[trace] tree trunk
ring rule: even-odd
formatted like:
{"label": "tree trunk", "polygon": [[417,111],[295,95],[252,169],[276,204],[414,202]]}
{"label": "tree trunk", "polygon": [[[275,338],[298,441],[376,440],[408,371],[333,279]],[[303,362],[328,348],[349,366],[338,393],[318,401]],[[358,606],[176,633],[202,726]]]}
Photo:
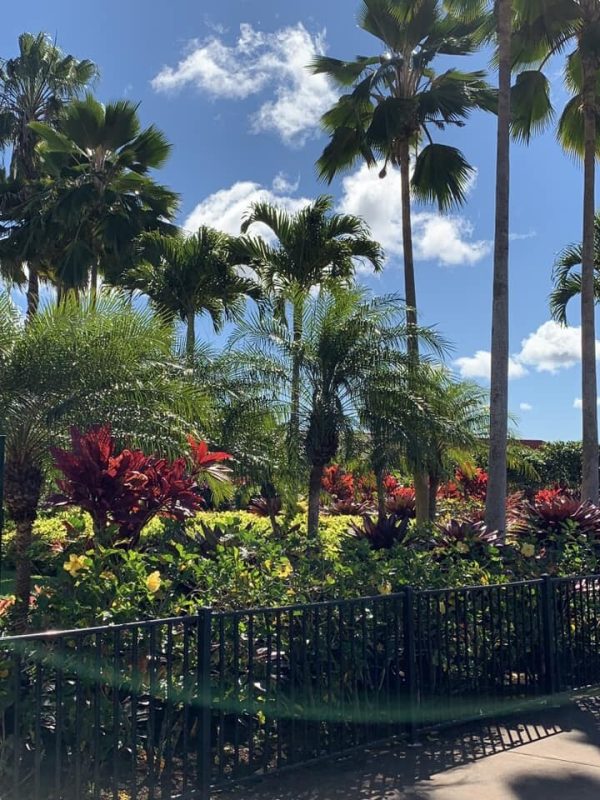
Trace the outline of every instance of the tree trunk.
{"label": "tree trunk", "polygon": [[416,520],[420,524],[426,524],[429,520],[429,498],[430,494],[428,482],[428,478],[425,472],[421,469],[414,475]]}
{"label": "tree trunk", "polygon": [[418,338],[415,331],[417,323],[417,304],[412,232],[410,181],[410,154],[408,142],[402,142],[400,146],[400,162],[402,197],[402,222],[405,299],[407,307],[407,324],[409,328],[408,347],[410,353],[418,358]]}
{"label": "tree trunk", "polygon": [[27,627],[29,604],[31,593],[31,561],[30,554],[32,538],[33,519],[24,519],[15,524],[15,550],[16,558],[15,581],[15,603],[14,624],[15,630],[19,633],[24,632]]}
{"label": "tree trunk", "polygon": [[384,482],[384,469],[379,469],[375,471],[376,483],[378,516],[378,522],[383,523],[387,515],[386,502],[386,494]]}
{"label": "tree trunk", "polygon": [[196,341],[196,333],[195,326],[196,316],[194,310],[187,313],[186,322],[187,327],[186,332],[186,357],[189,365],[193,367],[195,353]]}
{"label": "tree trunk", "polygon": [[583,247],[582,252],[581,307],[582,365],[582,481],[581,500],[597,503],[599,488],[598,461],[598,426],[595,317],[594,266],[595,167],[596,147],[596,97],[597,71],[595,63],[589,63],[583,60],[583,71],[584,157]]}
{"label": "tree trunk", "polygon": [[429,477],[429,521],[434,522],[436,517],[437,509],[437,495],[440,483],[439,475],[430,472]]}
{"label": "tree trunk", "polygon": [[[418,320],[412,229],[410,182],[410,152],[408,142],[401,142],[400,147],[400,162],[402,197],[403,258],[404,264],[405,300],[407,307],[406,315],[408,330],[408,352],[414,362],[418,362],[419,354],[419,344],[416,329]],[[417,469],[413,476],[415,491],[417,520],[423,522],[427,521],[429,499],[428,494],[427,477],[421,469]]]}
{"label": "tree trunk", "polygon": [[26,296],[27,309],[26,312],[26,319],[30,320],[34,317],[38,310],[39,304],[39,278],[37,270],[35,266],[31,264],[28,264],[28,280]]}
{"label": "tree trunk", "polygon": [[307,531],[309,539],[316,539],[318,535],[320,506],[321,485],[323,473],[323,464],[313,464],[311,468],[309,482],[308,508]]}
{"label": "tree trunk", "polygon": [[290,426],[289,431],[289,469],[293,504],[297,502],[298,496],[300,460],[300,402],[301,380],[301,366],[300,351],[303,335],[303,321],[304,303],[302,298],[294,297],[292,305],[292,325],[293,347],[291,386]]}
{"label": "tree trunk", "polygon": [[33,524],[36,518],[43,478],[42,471],[38,466],[27,461],[14,461],[9,457],[6,462],[5,469],[4,491],[5,503],[9,517],[15,522],[15,536],[16,568],[14,626],[17,632],[23,632],[27,627],[31,586],[31,560],[30,555]]}
{"label": "tree trunk", "polygon": [[504,534],[506,526],[508,406],[509,332],[509,230],[510,208],[510,147],[512,0],[499,0],[497,7],[497,32],[499,55],[499,82],[497,148],[495,231],[491,349],[490,428],[489,459],[489,479],[486,504],[486,524],[488,528]]}

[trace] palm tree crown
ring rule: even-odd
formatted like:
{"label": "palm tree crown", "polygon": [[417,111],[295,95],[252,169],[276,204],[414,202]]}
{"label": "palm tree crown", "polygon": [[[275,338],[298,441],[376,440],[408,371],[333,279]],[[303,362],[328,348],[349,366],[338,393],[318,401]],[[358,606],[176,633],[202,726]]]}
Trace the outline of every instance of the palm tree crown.
{"label": "palm tree crown", "polygon": [[208,313],[217,332],[225,320],[239,316],[243,310],[245,298],[249,296],[258,299],[259,291],[257,282],[235,270],[239,263],[234,254],[234,239],[228,235],[209,227],[201,226],[197,232],[191,235],[180,234],[173,236],[167,236],[156,232],[144,235],[141,240],[141,263],[125,275],[124,281],[129,288],[137,289],[148,295],[156,307],[170,315],[176,315],[187,324],[187,355],[192,359],[195,346],[195,319],[198,314]]}
{"label": "palm tree crown", "polygon": [[343,89],[350,89],[323,118],[323,125],[332,137],[318,163],[321,176],[330,181],[339,171],[349,168],[359,159],[364,159],[371,167],[383,159],[382,177],[388,164],[400,166],[408,154],[408,148],[417,148],[424,138],[429,143],[417,153],[411,189],[420,199],[437,202],[442,210],[464,202],[466,187],[473,171],[458,148],[433,142],[432,132],[451,126],[461,126],[475,108],[493,109],[496,97],[484,81],[484,72],[466,72],[450,69],[438,74],[432,65],[436,57],[468,55],[476,49],[473,35],[477,25],[444,13],[443,4],[435,0],[366,0],[359,15],[359,25],[378,40],[381,51],[378,55],[345,61],[319,55],[313,63],[313,72],[326,74]]}
{"label": "palm tree crown", "polygon": [[118,101],[104,105],[89,95],[82,100],[74,100],[62,113],[55,128],[43,123],[32,123],[31,126],[41,140],[38,150],[44,178],[32,200],[23,210],[24,221],[16,240],[43,252],[48,250],[49,231],[54,235],[53,259],[58,281],[65,287],[85,288],[91,272],[93,288],[100,269],[114,283],[123,270],[133,263],[134,249],[132,245],[137,236],[148,230],[172,228],[166,223],[174,214],[177,204],[177,195],[155,182],[150,173],[164,164],[171,149],[163,134],[152,125],[142,130],[136,106],[128,101]]}
{"label": "palm tree crown", "polygon": [[65,103],[80,93],[97,75],[96,66],[90,60],[77,60],[71,55],[66,55],[43,33],[34,34],[24,33],[19,38],[19,56],[0,62],[0,141],[13,147],[11,173],[14,178],[18,175],[28,180],[35,177],[34,168],[36,136],[30,125],[33,121],[53,125]]}

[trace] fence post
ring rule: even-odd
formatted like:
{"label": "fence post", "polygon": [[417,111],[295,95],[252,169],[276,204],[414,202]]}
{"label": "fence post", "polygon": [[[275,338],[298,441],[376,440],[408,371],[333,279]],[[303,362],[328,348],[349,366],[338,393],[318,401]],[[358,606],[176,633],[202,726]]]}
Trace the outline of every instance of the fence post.
{"label": "fence post", "polygon": [[416,721],[417,690],[415,629],[414,618],[414,589],[407,585],[404,592],[403,624],[405,673],[408,702],[407,717],[407,730],[410,743],[415,743],[417,738]]}
{"label": "fence post", "polygon": [[200,611],[198,618],[197,686],[200,717],[199,719],[197,776],[198,784],[197,788],[199,800],[209,800],[212,771],[211,724],[212,711],[211,696],[211,652],[212,630],[212,613],[210,608],[205,608]]}
{"label": "fence post", "polygon": [[547,695],[553,695],[557,690],[556,680],[557,674],[556,663],[555,617],[554,583],[550,575],[542,575],[541,593],[542,609],[542,631],[543,637],[542,641],[544,670],[544,690]]}

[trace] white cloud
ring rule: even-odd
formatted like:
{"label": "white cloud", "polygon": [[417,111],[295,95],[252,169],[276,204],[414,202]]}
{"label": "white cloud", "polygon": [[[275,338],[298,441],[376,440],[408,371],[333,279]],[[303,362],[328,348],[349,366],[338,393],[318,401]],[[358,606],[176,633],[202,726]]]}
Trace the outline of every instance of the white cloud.
{"label": "white cloud", "polygon": [[273,191],[277,194],[295,194],[299,187],[300,183],[299,179],[292,181],[287,174],[282,171],[280,171],[273,180],[272,185]]}
{"label": "white cloud", "polygon": [[530,404],[526,402],[521,402],[519,407],[521,411],[525,412],[529,412],[533,410],[533,406]]}
{"label": "white cloud", "polygon": [[524,233],[510,233],[509,236],[510,241],[519,241],[526,240],[537,237],[537,232],[533,230],[528,231],[530,232]]}
{"label": "white cloud", "polygon": [[[470,357],[463,357],[456,359],[454,363],[463,379],[482,379],[489,380],[491,372],[491,352],[481,350],[476,352],[474,356]],[[509,379],[516,379],[521,378],[527,375],[527,371],[523,365],[518,362],[515,358],[511,357],[509,361]]]}
{"label": "white cloud", "polygon": [[[523,364],[533,367],[536,371],[555,373],[561,369],[572,367],[580,361],[581,355],[581,327],[563,326],[553,321],[546,321],[538,329],[522,341],[522,349],[517,358]],[[597,342],[597,354],[600,355],[600,342]]]}
{"label": "white cloud", "polygon": [[[582,399],[580,398],[575,398],[574,402],[573,403],[573,408],[581,410],[582,408]],[[599,398],[597,402],[600,407],[600,400]]]}
{"label": "white cloud", "polygon": [[[551,320],[541,325],[521,341],[521,350],[510,357],[509,372],[509,379],[519,378],[528,374],[528,367],[538,372],[547,372],[555,375],[559,370],[571,368],[581,360],[581,327],[563,326]],[[454,363],[463,378],[480,378],[489,380],[491,357],[489,352],[480,350],[473,356],[467,356],[456,359]],[[596,342],[597,358],[600,358],[600,341]],[[576,398],[574,407],[579,407],[580,400]]]}
{"label": "white cloud", "polygon": [[[370,226],[375,239],[379,241],[389,255],[398,256],[402,255],[402,228],[401,185],[399,171],[389,169],[386,178],[380,179],[376,170],[363,165],[342,180],[342,196],[340,202],[340,210],[363,217]],[[467,220],[458,216],[445,216],[427,211],[414,211],[413,216],[413,241],[416,258],[427,260],[432,260],[447,266],[477,263],[490,252],[491,244],[486,241],[476,241],[472,240],[473,228]]]}
{"label": "white cloud", "polygon": [[[186,230],[195,231],[201,225],[207,225],[216,228],[232,235],[238,235],[244,217],[253,203],[259,201],[276,204],[291,212],[298,211],[310,202],[307,198],[296,198],[276,192],[275,180],[272,189],[268,189],[257,183],[246,181],[242,181],[234,184],[229,188],[217,191],[200,202],[187,217],[183,226]],[[257,225],[252,228],[253,234],[269,238],[270,234],[265,226]]]}
{"label": "white cloud", "polygon": [[233,44],[227,44],[220,35],[212,35],[208,39],[191,41],[186,56],[174,67],[164,66],[151,82],[154,90],[167,92],[191,85],[212,98],[240,100],[266,92],[272,94],[251,117],[251,125],[254,132],[274,131],[288,144],[301,144],[318,130],[321,115],[336,101],[337,95],[324,75],[312,75],[307,66],[315,56],[325,52],[325,32],[311,35],[301,23],[270,33],[255,30],[251,24],[241,24],[238,40]]}

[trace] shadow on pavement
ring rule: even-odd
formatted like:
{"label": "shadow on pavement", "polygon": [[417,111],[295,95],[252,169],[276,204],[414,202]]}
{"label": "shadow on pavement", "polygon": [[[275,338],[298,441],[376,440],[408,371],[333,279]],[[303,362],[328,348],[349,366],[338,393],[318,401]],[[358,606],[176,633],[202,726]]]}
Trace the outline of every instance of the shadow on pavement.
{"label": "shadow on pavement", "polygon": [[[435,734],[423,734],[419,746],[396,745],[387,749],[367,750],[347,758],[268,777],[257,783],[214,795],[225,800],[318,800],[378,800],[402,798],[406,800],[428,800],[431,794],[427,784],[434,776],[481,760],[500,753],[518,752],[520,748],[569,732],[575,732],[582,741],[600,748],[600,699],[587,698],[568,702],[560,707],[533,711],[499,722],[471,725]],[[546,775],[538,757],[531,764],[531,775],[518,776],[506,783],[511,799],[526,800],[600,800],[600,767],[597,778],[577,774],[577,763],[570,764],[572,775],[562,778]],[[485,800],[485,785],[479,795],[476,800]]]}

